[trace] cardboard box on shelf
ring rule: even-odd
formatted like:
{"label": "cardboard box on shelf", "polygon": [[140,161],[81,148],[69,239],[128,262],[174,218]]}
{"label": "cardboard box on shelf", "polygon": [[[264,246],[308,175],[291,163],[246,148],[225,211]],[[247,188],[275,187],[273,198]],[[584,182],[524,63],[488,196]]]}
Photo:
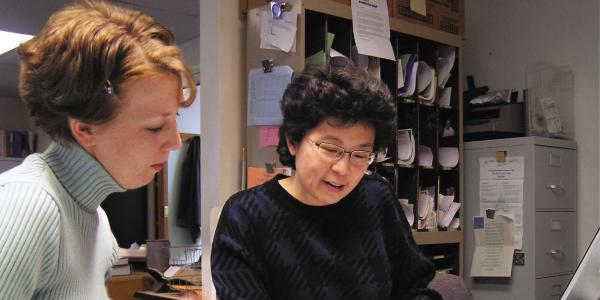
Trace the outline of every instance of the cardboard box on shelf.
{"label": "cardboard box on shelf", "polygon": [[425,16],[411,10],[410,5],[411,0],[393,0],[392,17],[423,25],[432,28],[460,36],[464,36],[464,0],[427,0],[426,7],[427,12]]}

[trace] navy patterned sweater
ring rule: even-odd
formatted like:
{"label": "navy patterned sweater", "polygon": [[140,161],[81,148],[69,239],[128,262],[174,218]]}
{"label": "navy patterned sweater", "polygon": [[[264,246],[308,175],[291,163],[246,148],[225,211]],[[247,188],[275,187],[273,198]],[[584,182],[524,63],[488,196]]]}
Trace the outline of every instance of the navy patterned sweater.
{"label": "navy patterned sweater", "polygon": [[377,179],[365,177],[350,194],[336,204],[325,206],[309,206],[301,203],[284,190],[277,181],[286,177],[280,175],[260,186],[237,193],[226,202],[220,217],[212,247],[211,263],[213,280],[219,300],[237,299],[442,299],[438,293],[426,287],[434,276],[433,265],[421,254],[412,237],[410,229],[399,204],[388,185]]}

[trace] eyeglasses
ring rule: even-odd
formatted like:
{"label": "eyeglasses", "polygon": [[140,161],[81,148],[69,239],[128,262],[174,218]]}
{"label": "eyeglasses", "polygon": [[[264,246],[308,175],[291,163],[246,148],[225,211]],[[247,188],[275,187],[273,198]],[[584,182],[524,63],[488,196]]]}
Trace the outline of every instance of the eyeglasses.
{"label": "eyeglasses", "polygon": [[375,153],[370,151],[362,150],[345,151],[343,148],[337,145],[325,142],[321,142],[317,143],[306,137],[307,140],[317,147],[317,152],[324,158],[332,161],[336,161],[340,159],[345,153],[349,153],[349,158],[351,163],[358,166],[365,166],[369,165],[373,162],[375,157]]}

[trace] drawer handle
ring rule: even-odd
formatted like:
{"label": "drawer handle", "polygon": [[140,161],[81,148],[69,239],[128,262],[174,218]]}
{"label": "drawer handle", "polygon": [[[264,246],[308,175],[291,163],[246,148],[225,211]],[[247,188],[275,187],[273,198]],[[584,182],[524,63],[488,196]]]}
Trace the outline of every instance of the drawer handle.
{"label": "drawer handle", "polygon": [[562,250],[558,249],[548,249],[550,250],[546,250],[546,254],[551,256],[554,257],[558,257],[562,256],[563,252]]}
{"label": "drawer handle", "polygon": [[545,186],[547,187],[545,188],[549,189],[554,192],[559,192],[564,191],[564,187],[560,186],[562,185],[554,184],[549,184]]}

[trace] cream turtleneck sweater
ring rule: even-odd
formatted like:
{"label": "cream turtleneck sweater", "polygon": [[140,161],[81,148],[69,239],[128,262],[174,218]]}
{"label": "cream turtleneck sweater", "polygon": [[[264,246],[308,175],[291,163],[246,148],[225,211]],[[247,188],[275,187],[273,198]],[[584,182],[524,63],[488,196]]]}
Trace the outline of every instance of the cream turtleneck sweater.
{"label": "cream turtleneck sweater", "polygon": [[108,299],[104,281],[110,276],[110,268],[117,258],[117,246],[104,211],[100,205],[110,193],[124,191],[95,159],[78,146],[67,147],[54,143],[42,154],[34,154],[27,157],[22,164],[0,175],[0,299]]}

